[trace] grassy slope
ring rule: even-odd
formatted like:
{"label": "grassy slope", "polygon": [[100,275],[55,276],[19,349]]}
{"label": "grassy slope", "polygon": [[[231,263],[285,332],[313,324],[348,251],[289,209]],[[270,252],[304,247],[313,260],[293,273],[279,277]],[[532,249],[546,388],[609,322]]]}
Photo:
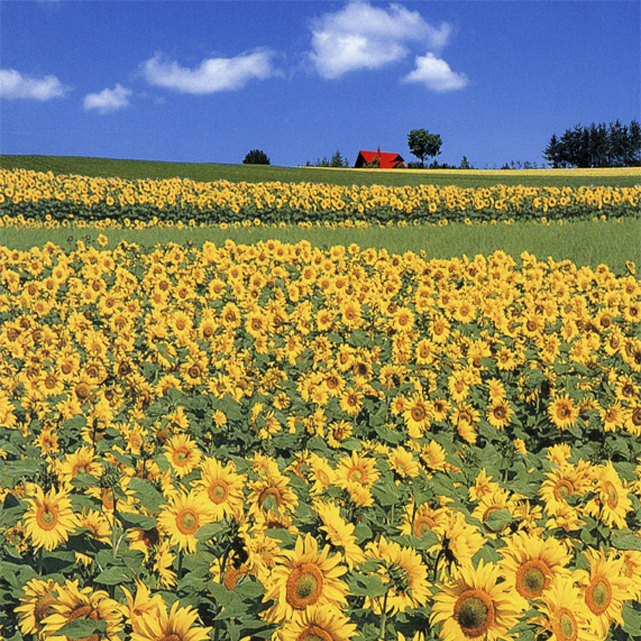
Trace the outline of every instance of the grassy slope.
{"label": "grassy slope", "polygon": [[73,174],[96,177],[119,177],[125,179],[157,179],[179,177],[205,182],[225,179],[234,182],[314,182],[347,185],[357,184],[364,185],[379,184],[399,186],[424,184],[455,185],[462,187],[479,187],[499,184],[533,186],[559,186],[602,185],[628,187],[641,183],[641,169],[573,170],[369,170],[298,167],[293,168],[255,165],[203,164],[50,156],[16,156],[0,155],[0,167],[7,169],[21,168],[57,174]]}

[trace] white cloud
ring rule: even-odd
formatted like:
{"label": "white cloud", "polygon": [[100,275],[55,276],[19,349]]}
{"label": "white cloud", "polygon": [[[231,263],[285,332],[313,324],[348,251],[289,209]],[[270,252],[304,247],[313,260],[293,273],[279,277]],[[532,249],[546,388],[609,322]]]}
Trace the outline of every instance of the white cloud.
{"label": "white cloud", "polygon": [[85,96],[83,104],[86,110],[96,109],[99,113],[104,114],[118,110],[127,107],[129,103],[129,97],[133,92],[117,83],[115,89],[105,89],[98,93],[92,93]]}
{"label": "white cloud", "polygon": [[6,99],[32,99],[44,101],[64,96],[71,88],[62,84],[56,76],[50,75],[40,78],[34,78],[25,76],[13,69],[0,70],[0,97]]}
{"label": "white cloud", "polygon": [[349,3],[344,9],[332,14],[326,14],[314,20],[312,24],[312,50],[310,57],[320,75],[327,79],[337,78],[349,71],[363,69],[377,69],[387,64],[401,60],[409,54],[407,42],[418,42],[429,49],[438,50],[445,45],[452,28],[444,22],[437,28],[427,23],[418,12],[412,12],[397,4],[390,4],[388,9],[373,7],[366,2],[358,0]]}
{"label": "white cloud", "polygon": [[229,58],[211,58],[203,60],[199,66],[193,70],[182,67],[175,61],[171,62],[164,59],[158,54],[143,64],[143,71],[148,83],[165,87],[182,93],[199,94],[207,94],[223,91],[241,89],[250,79],[265,79],[274,74],[271,63],[272,53],[265,50]]}
{"label": "white cloud", "polygon": [[409,82],[415,82],[424,84],[430,89],[439,92],[444,92],[461,89],[468,84],[468,80],[465,74],[453,72],[446,61],[437,58],[431,53],[427,53],[426,56],[420,56],[416,57],[416,69],[404,77],[402,81]]}

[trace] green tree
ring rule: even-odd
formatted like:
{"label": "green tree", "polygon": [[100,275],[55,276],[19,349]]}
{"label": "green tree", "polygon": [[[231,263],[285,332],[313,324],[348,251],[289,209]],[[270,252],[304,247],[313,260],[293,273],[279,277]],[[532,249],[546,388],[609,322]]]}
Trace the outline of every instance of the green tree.
{"label": "green tree", "polygon": [[424,161],[425,157],[434,157],[440,153],[440,149],[442,142],[440,135],[436,134],[431,134],[425,129],[411,130],[408,136],[408,146],[411,153],[419,159],[422,167],[424,167]]}
{"label": "green tree", "polygon": [[343,158],[339,150],[337,150],[332,157],[329,167],[349,167],[348,159]]}
{"label": "green tree", "polygon": [[243,161],[243,164],[255,164],[270,165],[270,160],[265,153],[261,150],[254,149],[248,152]]}

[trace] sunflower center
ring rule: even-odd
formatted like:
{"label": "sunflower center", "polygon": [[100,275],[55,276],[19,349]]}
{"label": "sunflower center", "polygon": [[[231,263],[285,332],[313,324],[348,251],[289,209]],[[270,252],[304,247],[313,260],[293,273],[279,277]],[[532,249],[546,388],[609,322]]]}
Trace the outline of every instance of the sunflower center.
{"label": "sunflower center", "polygon": [[424,410],[420,407],[414,407],[411,411],[411,416],[414,421],[418,422],[423,421],[425,417],[425,413]]}
{"label": "sunflower center", "polygon": [[333,641],[334,637],[330,633],[323,629],[315,625],[309,625],[297,636],[296,641]]}
{"label": "sunflower center", "polygon": [[286,589],[286,601],[295,609],[303,609],[317,602],[322,593],[323,587],[323,577],[317,565],[313,563],[304,563],[295,567],[287,580]]}
{"label": "sunflower center", "polygon": [[454,617],[465,636],[473,638],[479,637],[485,634],[493,624],[494,620],[494,606],[491,599],[484,591],[474,589],[463,592],[459,597],[454,607]]}
{"label": "sunflower center", "polygon": [[194,534],[198,530],[199,524],[199,519],[197,514],[193,510],[185,509],[176,516],[176,526],[181,533],[188,535]]}
{"label": "sunflower center", "polygon": [[618,503],[618,494],[614,486],[611,481],[605,481],[603,486],[603,490],[607,497],[606,502],[610,508],[615,508]]}
{"label": "sunflower center", "polygon": [[603,576],[598,576],[592,581],[591,585],[586,594],[586,602],[591,611],[595,614],[599,615],[606,611],[610,604],[612,599],[612,591],[609,581]]}
{"label": "sunflower center", "polygon": [[229,494],[229,486],[224,480],[220,480],[220,479],[215,481],[209,488],[208,494],[211,501],[217,504],[225,502]]}
{"label": "sunflower center", "polygon": [[553,493],[556,499],[560,501],[564,501],[566,497],[571,495],[575,492],[573,486],[570,481],[565,480],[561,480],[555,485]]}
{"label": "sunflower center", "polygon": [[540,596],[545,588],[548,587],[550,580],[548,576],[548,568],[546,564],[539,560],[530,560],[523,564],[518,570],[516,576],[516,587],[519,594],[525,598],[535,598]]}
{"label": "sunflower center", "polygon": [[185,465],[189,457],[189,453],[184,450],[176,450],[173,455],[173,460],[176,465],[181,466]]}
{"label": "sunflower center", "polygon": [[[280,507],[283,503],[283,499],[281,493],[278,488],[273,487],[269,487],[262,491],[259,497],[259,502],[263,508],[267,508],[271,507],[270,503],[273,502],[276,507]],[[269,503],[265,503],[269,500]]]}
{"label": "sunflower center", "polygon": [[42,529],[47,530],[51,530],[57,525],[58,521],[58,515],[55,509],[51,509],[49,505],[45,504],[40,507],[37,513],[37,520],[38,524]]}
{"label": "sunflower center", "polygon": [[53,612],[52,606],[56,601],[54,597],[50,594],[46,594],[38,598],[35,605],[34,610],[34,616],[37,626],[47,616]]}
{"label": "sunflower center", "polygon": [[414,536],[419,538],[423,537],[427,533],[431,532],[435,524],[433,520],[427,516],[420,516],[416,518],[414,525]]}
{"label": "sunflower center", "polygon": [[173,633],[171,633],[157,638],[157,641],[183,641],[183,637],[180,635]]}
{"label": "sunflower center", "polygon": [[558,618],[558,622],[557,626],[554,626],[553,630],[557,638],[561,641],[576,641],[578,634],[578,627],[574,616],[567,608],[561,608]]}

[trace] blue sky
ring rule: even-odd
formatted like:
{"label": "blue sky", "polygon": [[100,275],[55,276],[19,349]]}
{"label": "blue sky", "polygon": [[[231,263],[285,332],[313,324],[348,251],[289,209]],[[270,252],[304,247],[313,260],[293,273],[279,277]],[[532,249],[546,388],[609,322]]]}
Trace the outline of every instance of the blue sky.
{"label": "blue sky", "polygon": [[476,168],[499,167],[508,161],[543,163],[542,153],[553,132],[558,135],[577,124],[641,121],[641,2],[634,0],[467,0],[399,2],[303,0],[0,0],[0,153],[66,155],[188,162],[240,163],[249,149],[263,149],[274,165],[293,166],[331,156],[337,149],[353,164],[360,148],[400,153],[407,161],[416,160],[406,147],[409,130],[423,128],[442,137],[440,162],[458,165],[464,155]]}

